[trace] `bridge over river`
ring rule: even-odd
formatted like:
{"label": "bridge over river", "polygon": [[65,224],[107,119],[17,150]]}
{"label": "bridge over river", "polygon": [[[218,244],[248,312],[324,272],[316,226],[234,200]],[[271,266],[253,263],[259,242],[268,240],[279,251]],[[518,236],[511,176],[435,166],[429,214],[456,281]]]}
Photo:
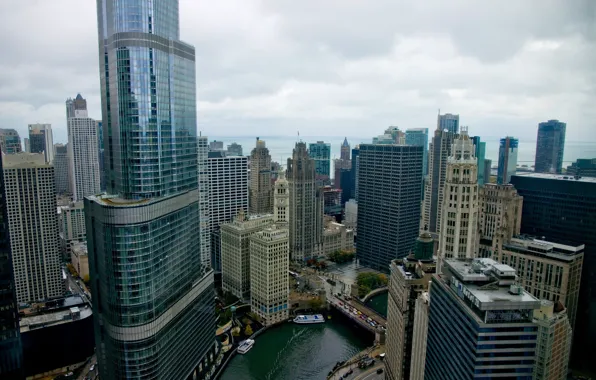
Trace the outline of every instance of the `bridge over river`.
{"label": "bridge over river", "polygon": [[358,325],[375,334],[375,340],[381,340],[380,336],[384,335],[384,333],[386,326],[386,319],[375,311],[367,307],[363,304],[354,300],[347,300],[339,298],[333,295],[327,296],[327,301],[329,305],[357,323]]}

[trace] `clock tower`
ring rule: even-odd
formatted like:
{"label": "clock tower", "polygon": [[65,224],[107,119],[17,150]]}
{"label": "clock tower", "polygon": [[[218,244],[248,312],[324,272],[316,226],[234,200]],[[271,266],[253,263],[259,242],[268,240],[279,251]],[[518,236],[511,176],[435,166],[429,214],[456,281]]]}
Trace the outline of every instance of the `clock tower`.
{"label": "clock tower", "polygon": [[281,169],[278,174],[278,178],[275,183],[274,192],[274,218],[276,223],[281,224],[285,224],[289,223],[289,187],[287,179],[285,177],[285,170]]}

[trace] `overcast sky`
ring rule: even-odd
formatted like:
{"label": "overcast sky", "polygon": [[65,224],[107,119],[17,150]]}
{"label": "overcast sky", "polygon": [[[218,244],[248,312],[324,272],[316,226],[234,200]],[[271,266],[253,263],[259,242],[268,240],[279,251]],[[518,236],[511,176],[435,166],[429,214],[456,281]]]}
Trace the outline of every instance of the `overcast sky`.
{"label": "overcast sky", "polygon": [[[527,140],[535,139],[537,122],[555,118],[567,123],[567,141],[596,141],[596,0],[527,0],[519,1],[435,0],[415,1],[381,0],[180,0],[182,40],[196,46],[199,128],[205,135],[253,136],[290,135],[319,135],[364,136],[381,134],[386,126],[435,128],[437,111],[460,114],[461,125],[469,125],[470,133],[488,137],[511,135]],[[101,120],[100,106],[96,6],[94,0],[0,0],[0,127],[17,129],[25,137],[28,123],[44,122],[53,124],[55,142],[66,142],[64,100],[80,92],[89,102],[90,116]]]}

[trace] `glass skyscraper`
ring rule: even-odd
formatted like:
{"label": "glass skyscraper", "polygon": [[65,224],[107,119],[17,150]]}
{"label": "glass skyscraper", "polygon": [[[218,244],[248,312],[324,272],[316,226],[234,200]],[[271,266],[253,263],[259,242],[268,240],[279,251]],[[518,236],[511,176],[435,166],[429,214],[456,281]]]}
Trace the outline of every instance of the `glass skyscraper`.
{"label": "glass skyscraper", "polygon": [[195,52],[193,47],[179,40],[179,0],[97,0],[102,114],[107,195],[88,196],[85,203],[91,284],[95,317],[96,350],[102,379],[173,379],[204,378],[215,347],[215,329],[213,271],[201,262],[199,222],[199,199],[197,171]]}
{"label": "glass skyscraper", "polygon": [[329,184],[330,174],[330,159],[331,147],[329,143],[325,143],[322,141],[317,141],[317,143],[310,143],[308,153],[309,153],[309,157],[315,160],[315,168],[317,180],[325,184]]}
{"label": "glass skyscraper", "polygon": [[550,120],[546,122],[539,123],[536,148],[535,161],[535,172],[552,173],[560,174],[562,170],[566,130],[566,124],[557,120]]}
{"label": "glass skyscraper", "polygon": [[412,128],[406,130],[405,135],[405,141],[406,145],[419,146],[423,146],[423,175],[428,175],[428,144],[429,146],[428,137],[428,128]]}
{"label": "glass skyscraper", "polygon": [[498,164],[497,181],[498,184],[507,184],[510,182],[511,176],[516,174],[518,146],[518,139],[509,136],[504,138],[500,139],[499,156]]}
{"label": "glass skyscraper", "polygon": [[486,146],[486,142],[481,142],[481,138],[478,136],[471,137],[475,147],[475,155],[477,159],[478,173],[477,177],[479,186],[483,186],[485,182],[489,182],[491,178],[485,178],[485,164]]}
{"label": "glass skyscraper", "polygon": [[459,133],[459,115],[454,115],[449,113],[444,115],[438,114],[438,123],[437,128],[442,131],[447,131],[455,134]]}

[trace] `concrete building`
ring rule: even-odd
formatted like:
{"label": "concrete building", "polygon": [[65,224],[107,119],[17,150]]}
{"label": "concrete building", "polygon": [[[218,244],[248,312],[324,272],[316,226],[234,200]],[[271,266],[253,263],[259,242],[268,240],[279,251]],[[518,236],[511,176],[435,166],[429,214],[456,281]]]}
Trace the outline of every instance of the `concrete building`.
{"label": "concrete building", "polygon": [[250,300],[250,236],[255,233],[271,225],[274,221],[273,215],[252,215],[246,216],[242,210],[231,222],[220,224],[222,272],[222,286],[223,290],[231,293],[240,299],[245,300]]}
{"label": "concrete building", "polygon": [[326,185],[330,184],[330,170],[331,148],[330,144],[323,141],[317,141],[317,143],[310,143],[308,151],[309,157],[314,160],[315,164],[315,168],[316,178],[318,182],[322,185]]}
{"label": "concrete building", "polygon": [[197,173],[199,197],[199,220],[200,250],[201,262],[203,266],[211,267],[211,235],[210,212],[210,182],[209,175],[208,152],[209,152],[208,139],[206,136],[199,136],[197,139]]}
{"label": "concrete building", "polygon": [[481,187],[486,183],[484,182],[489,182],[490,177],[485,179],[486,170],[485,169],[485,165],[486,157],[485,159],[486,151],[486,143],[481,141],[481,136],[473,136],[472,139],[475,149],[475,156],[477,160],[477,168],[478,186]]}
{"label": "concrete building", "polygon": [[233,144],[227,145],[227,155],[232,156],[243,156],[243,150],[241,145],[234,142]]}
{"label": "concrete building", "polygon": [[[429,232],[424,230],[419,236],[413,251],[407,258],[393,260],[390,265],[389,293],[388,298],[386,355],[385,364],[388,380],[411,379],[411,363],[415,361],[413,348],[414,340],[414,330],[417,301],[421,294],[428,291],[430,281],[437,268],[436,261],[433,257],[434,240]],[[415,354],[420,355],[424,348],[418,346]],[[421,318],[417,320],[419,329],[426,329],[421,325]],[[416,360],[424,362],[424,358],[419,356]],[[424,332],[419,330],[420,338],[423,338]],[[415,342],[419,345],[424,342]],[[419,364],[416,365],[419,372]]]}
{"label": "concrete building", "polygon": [[492,183],[492,160],[488,159],[485,159],[484,162],[484,168],[485,172],[484,173],[484,177],[485,183]]}
{"label": "concrete building", "polygon": [[350,161],[350,150],[351,152],[350,146],[348,142],[347,137],[345,137],[340,149],[340,159],[346,161]]}
{"label": "concrete building", "polygon": [[323,194],[323,209],[324,215],[331,216],[337,220],[335,221],[341,221],[343,209],[342,204],[342,190],[328,186],[324,186],[322,190]]}
{"label": "concrete building", "polygon": [[547,120],[549,121],[539,123],[538,128],[536,147],[534,171],[540,173],[552,173],[561,174],[564,155],[564,150],[566,130],[566,124],[557,120]]}
{"label": "concrete building", "polygon": [[288,320],[289,296],[289,231],[283,226],[273,225],[250,236],[250,297],[251,311],[260,316],[265,326]]}
{"label": "concrete building", "polygon": [[559,303],[543,300],[540,309],[534,310],[533,317],[534,323],[538,324],[538,336],[536,352],[536,361],[533,374],[533,380],[559,380],[568,378],[568,366],[570,355],[572,339],[572,329],[569,322],[565,308]]}
{"label": "concrete building", "polygon": [[571,176],[588,177],[596,177],[596,158],[591,159],[579,159],[577,160],[568,167],[567,165],[566,174]]}
{"label": "concrete building", "polygon": [[[342,186],[342,176],[347,170],[347,175],[351,175],[351,169],[352,165],[351,160],[338,159],[334,159],[334,177],[333,186],[338,189],[345,189]],[[346,189],[349,191],[349,187]],[[348,182],[349,184],[349,179]]]}
{"label": "concrete building", "polygon": [[10,129],[0,128],[0,148],[3,153],[7,154],[11,154],[18,153],[22,151],[21,141],[18,132],[14,129]]}
{"label": "concrete building", "polygon": [[70,259],[71,257],[71,263],[75,269],[81,279],[87,281],[89,280],[89,264],[87,246],[86,242],[77,242],[72,245]]}
{"label": "concrete building", "polygon": [[411,362],[410,369],[410,380],[424,380],[425,364],[427,345],[428,328],[429,306],[430,297],[428,292],[421,292],[416,300],[415,305],[414,322],[412,344]]}
{"label": "concrete building", "polygon": [[419,233],[419,222],[416,216],[420,215],[421,199],[423,148],[418,146],[396,145],[383,145],[361,144],[360,149],[358,216],[358,232],[357,257],[362,265],[384,272],[388,271],[391,259],[407,257]]}
{"label": "concrete building", "polygon": [[512,175],[515,175],[517,166],[518,143],[518,139],[508,136],[500,140],[499,153],[497,180],[497,184],[508,184]]}
{"label": "concrete building", "polygon": [[292,158],[288,158],[287,177],[289,186],[290,200],[289,217],[290,251],[291,259],[300,262],[304,262],[320,254],[322,241],[323,221],[323,195],[316,183],[316,162],[308,154],[305,143],[299,141],[294,148]]}
{"label": "concrete building", "polygon": [[55,174],[56,190],[57,194],[62,195],[62,194],[71,193],[71,188],[69,164],[68,149],[67,145],[61,144],[55,144],[54,147],[55,152],[54,157],[54,170]]}
{"label": "concrete building", "polygon": [[439,114],[438,117],[437,129],[443,131],[447,131],[454,134],[459,134],[459,115],[456,115],[448,113],[443,115]]}
{"label": "concrete building", "polygon": [[429,143],[428,139],[429,135],[428,132],[428,128],[411,128],[406,130],[405,135],[405,144],[415,146],[423,146],[423,176],[428,175],[428,147]]}
{"label": "concrete building", "polygon": [[289,188],[289,184],[285,176],[285,171],[280,169],[278,173],[278,177],[275,182],[274,189],[274,218],[275,222],[281,225],[285,223],[287,227],[289,223],[289,207],[290,199]]}
{"label": "concrete building", "polygon": [[58,237],[58,226],[56,214],[57,207],[56,203],[54,169],[52,165],[46,162],[43,154],[21,153],[3,156],[3,170],[9,231],[17,298],[18,302],[28,302],[52,299],[63,296],[64,291],[60,266],[60,255]]}
{"label": "concrete building", "polygon": [[352,229],[348,229],[345,225],[338,223],[332,218],[325,216],[323,236],[323,247],[322,251],[323,255],[329,255],[329,254],[339,250],[354,250],[354,232]]}
{"label": "concrete building", "polygon": [[62,252],[67,258],[71,258],[71,247],[73,243],[80,242],[86,242],[86,226],[84,208],[84,204],[83,200],[78,202],[71,202],[66,206],[60,206],[58,209],[59,213],[58,217],[59,223],[59,228],[60,244]]}
{"label": "concrete building", "polygon": [[430,291],[430,309],[425,371],[425,380],[456,380],[482,378],[487,379],[509,378],[531,380],[535,361],[538,327],[533,321],[533,311],[540,308],[541,302],[516,283],[516,273],[514,269],[491,259],[480,258],[472,260],[445,260],[442,274],[433,275]]}
{"label": "concrete building", "polygon": [[[89,117],[87,109],[76,109],[73,116],[69,117],[67,121],[69,171],[71,184],[70,187],[72,191],[74,201],[82,201],[85,196],[99,194],[101,191],[101,175],[99,163],[99,141],[97,124],[96,120]],[[80,94],[76,97],[79,98]]]}
{"label": "concrete building", "polygon": [[248,173],[248,158],[244,156],[233,156],[217,155],[210,151],[208,161],[209,195],[209,205],[211,244],[211,264],[217,273],[221,271],[221,258],[220,239],[218,235],[220,224],[231,221],[242,209],[245,213],[249,206]]}
{"label": "concrete building", "polygon": [[50,124],[36,124],[28,124],[29,138],[29,149],[28,153],[44,153],[44,158],[47,163],[52,163],[54,154],[53,143],[53,138],[52,129]]}
{"label": "concrete building", "polygon": [[511,182],[524,199],[522,215],[521,233],[539,237],[544,240],[572,246],[585,245],[579,303],[575,324],[572,360],[575,368],[586,368],[596,371],[596,363],[587,352],[596,352],[596,283],[593,275],[596,271],[596,205],[596,178],[583,177],[578,179],[569,176],[539,173],[525,173],[513,176]]}
{"label": "concrete building", "polygon": [[355,237],[357,234],[357,229],[358,207],[358,203],[354,199],[350,199],[345,205],[345,217],[343,222],[346,228],[353,229]]}
{"label": "concrete building", "polygon": [[249,212],[253,214],[273,213],[273,187],[271,179],[271,157],[264,141],[257,138],[256,143],[256,147],[251,151],[250,160],[250,171]]}
{"label": "concrete building", "polygon": [[224,150],[224,146],[222,141],[219,141],[215,140],[209,143],[209,150],[212,151],[222,151]]}
{"label": "concrete building", "polygon": [[512,237],[520,234],[523,199],[512,185],[500,185],[487,183],[479,189],[479,214],[478,237],[478,257],[484,257],[495,258],[499,243],[510,241]]}
{"label": "concrete building", "polygon": [[495,259],[514,268],[519,274],[519,283],[529,292],[539,299],[560,302],[565,306],[572,328],[575,324],[578,306],[582,268],[584,257],[584,245],[572,246],[554,243],[523,236],[519,236],[499,244],[498,251]]}
{"label": "concrete building", "polygon": [[474,259],[477,254],[477,247],[478,215],[479,211],[478,204],[477,161],[475,155],[475,147],[472,140],[468,135],[467,128],[462,126],[461,134],[453,141],[452,152],[448,159],[445,182],[444,199],[441,213],[442,217],[439,244],[439,265],[442,265],[442,259]]}
{"label": "concrete building", "polygon": [[427,226],[430,233],[437,239],[440,231],[445,185],[444,187],[447,170],[447,164],[448,158],[451,153],[451,146],[456,136],[453,132],[447,132],[443,129],[439,125],[430,143],[429,152],[429,174],[425,182],[423,207],[422,212],[421,229]]}

